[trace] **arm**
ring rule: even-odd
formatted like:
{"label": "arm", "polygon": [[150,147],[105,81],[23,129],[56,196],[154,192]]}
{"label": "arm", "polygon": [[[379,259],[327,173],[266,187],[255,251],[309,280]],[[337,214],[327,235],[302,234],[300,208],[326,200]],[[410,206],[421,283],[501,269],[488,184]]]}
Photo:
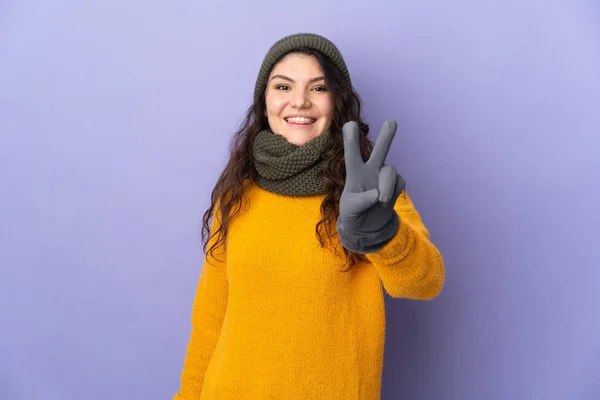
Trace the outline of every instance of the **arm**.
{"label": "arm", "polygon": [[[219,337],[227,307],[228,291],[228,283],[226,273],[226,255],[222,245],[214,251],[215,258],[206,254],[193,304],[192,313],[192,329],[182,372],[180,391],[175,395],[173,400],[189,400],[199,398],[202,389],[205,372]],[[215,227],[215,219],[213,218],[211,229],[211,235]],[[216,238],[212,238],[208,248],[209,250]]]}
{"label": "arm", "polygon": [[438,250],[429,240],[429,234],[405,190],[405,181],[392,165],[386,165],[385,160],[396,132],[397,125],[396,121],[386,121],[381,131],[368,160],[363,162],[360,150],[358,125],[351,120],[343,126],[346,180],[339,204],[340,211],[336,226],[341,242],[345,248],[355,252],[365,254],[376,268],[388,293],[395,297],[406,297],[416,299],[432,299],[440,293],[444,280],[443,260]]}
{"label": "arm", "polygon": [[439,251],[429,239],[429,234],[411,200],[404,190],[398,198],[394,206],[400,221],[398,230],[390,242],[380,249],[373,253],[366,253],[367,257],[378,271],[385,289],[391,296],[423,300],[433,299],[441,292],[444,282],[445,276],[443,259]]}

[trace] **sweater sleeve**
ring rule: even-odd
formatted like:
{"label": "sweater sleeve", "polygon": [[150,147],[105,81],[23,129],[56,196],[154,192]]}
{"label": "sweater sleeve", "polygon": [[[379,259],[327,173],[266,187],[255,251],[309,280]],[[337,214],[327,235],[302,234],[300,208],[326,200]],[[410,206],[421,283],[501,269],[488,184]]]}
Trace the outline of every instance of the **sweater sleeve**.
{"label": "sweater sleeve", "polygon": [[382,248],[375,252],[365,254],[375,267],[387,292],[393,297],[426,300],[435,298],[442,290],[445,275],[443,258],[437,248],[429,239],[429,234],[406,191],[402,191],[394,207],[399,217],[400,222],[398,230],[393,239]]}
{"label": "sweater sleeve", "polygon": [[[228,282],[226,272],[226,254],[221,244],[214,252],[214,257],[206,253],[193,303],[191,320],[192,327],[181,377],[181,384],[179,392],[175,394],[173,400],[187,400],[198,399],[202,390],[205,372],[218,340],[227,307],[228,291]],[[207,248],[210,248],[217,238],[212,238]],[[211,229],[211,235],[215,227],[214,217]]]}

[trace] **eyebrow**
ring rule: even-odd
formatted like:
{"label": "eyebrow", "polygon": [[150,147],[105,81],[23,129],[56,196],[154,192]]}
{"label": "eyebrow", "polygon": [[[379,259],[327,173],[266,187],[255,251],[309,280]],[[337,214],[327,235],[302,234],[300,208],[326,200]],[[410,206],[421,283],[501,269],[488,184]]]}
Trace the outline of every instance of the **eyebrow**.
{"label": "eyebrow", "polygon": [[[295,82],[294,80],[284,75],[277,74],[277,75],[272,76],[271,79],[272,80],[276,78],[280,78],[286,80],[287,80],[293,83]],[[325,76],[321,76],[313,78],[309,82],[311,83],[322,80],[325,80]]]}

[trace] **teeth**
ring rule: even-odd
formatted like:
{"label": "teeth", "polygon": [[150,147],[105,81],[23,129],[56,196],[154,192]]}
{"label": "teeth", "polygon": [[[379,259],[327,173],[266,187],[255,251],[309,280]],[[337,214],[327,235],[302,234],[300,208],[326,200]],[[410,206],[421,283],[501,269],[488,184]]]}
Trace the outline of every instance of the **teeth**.
{"label": "teeth", "polygon": [[289,122],[302,123],[311,123],[315,121],[315,120],[311,118],[299,117],[291,117],[287,118],[288,123]]}

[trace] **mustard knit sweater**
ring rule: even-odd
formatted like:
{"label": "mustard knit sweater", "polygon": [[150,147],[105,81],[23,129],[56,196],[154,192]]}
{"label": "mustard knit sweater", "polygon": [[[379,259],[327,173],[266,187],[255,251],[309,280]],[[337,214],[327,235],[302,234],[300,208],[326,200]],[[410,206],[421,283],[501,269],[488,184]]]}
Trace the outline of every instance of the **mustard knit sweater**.
{"label": "mustard knit sweater", "polygon": [[293,197],[274,194],[251,184],[248,189],[249,207],[231,222],[227,239],[227,255],[220,246],[215,253],[220,262],[211,257],[211,264],[204,262],[192,310],[192,328],[181,378],[181,387],[174,400],[219,400],[264,399],[307,400],[312,399],[341,400],[379,400],[384,349],[385,313],[382,286],[393,297],[430,300],[440,293],[444,280],[444,266],[440,253],[429,240],[429,234],[406,191],[401,194],[394,206],[402,222],[395,238],[377,253],[367,254],[370,263],[358,263],[348,272],[342,272],[345,258],[341,249],[336,256],[329,247],[321,247],[315,235],[315,224],[321,219],[320,206],[323,196]]}

